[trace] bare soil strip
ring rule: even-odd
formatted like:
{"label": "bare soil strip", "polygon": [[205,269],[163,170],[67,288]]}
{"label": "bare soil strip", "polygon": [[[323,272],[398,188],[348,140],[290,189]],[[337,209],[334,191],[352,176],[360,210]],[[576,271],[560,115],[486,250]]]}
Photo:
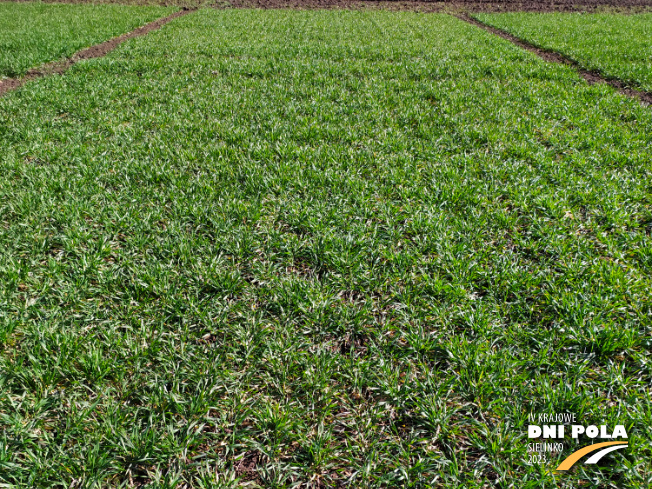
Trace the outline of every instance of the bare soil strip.
{"label": "bare soil strip", "polygon": [[589,84],[606,83],[617,89],[620,93],[640,100],[643,105],[652,105],[652,93],[631,88],[627,84],[620,80],[611,78],[607,78],[597,71],[587,70],[579,66],[579,64],[573,60],[566,57],[558,52],[542,49],[507,32],[484,23],[471,17],[467,14],[461,14],[457,17],[469,23],[507,40],[520,47],[536,54],[546,61],[564,64],[574,67],[578,72]]}
{"label": "bare soil strip", "polygon": [[575,11],[584,12],[607,11],[630,13],[650,10],[652,6],[652,0],[230,0],[218,2],[215,6],[221,3],[228,8],[249,8],[272,9],[282,8],[299,9],[371,9],[404,10],[423,12],[496,12],[519,11],[544,12],[566,12]]}
{"label": "bare soil strip", "polygon": [[20,87],[29,81],[44,76],[54,74],[62,74],[77,62],[88,59],[103,57],[113,50],[126,40],[145,35],[154,30],[158,29],[167,23],[174,19],[187,14],[193,10],[181,10],[166,17],[154,21],[132,31],[77,52],[67,59],[50,62],[38,67],[30,69],[22,78],[9,78],[0,80],[0,96],[10,91]]}
{"label": "bare soil strip", "polygon": [[[402,10],[422,12],[516,12],[520,11],[535,12],[608,12],[631,13],[652,11],[652,0],[207,0],[103,0],[104,3],[115,3],[119,4],[177,6],[181,8],[196,8],[203,7],[226,8],[293,9],[369,9]],[[91,0],[40,0],[46,3],[89,3]],[[0,2],[28,2],[34,0],[0,0]]]}

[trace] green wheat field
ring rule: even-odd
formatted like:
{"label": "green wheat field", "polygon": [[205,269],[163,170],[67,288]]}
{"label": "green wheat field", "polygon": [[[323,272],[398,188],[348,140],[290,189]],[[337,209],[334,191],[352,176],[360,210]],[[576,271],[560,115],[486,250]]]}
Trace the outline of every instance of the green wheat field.
{"label": "green wheat field", "polygon": [[[80,62],[63,75],[42,77],[0,97],[0,488],[476,488],[650,488],[652,444],[652,110],[602,84],[588,86],[572,67],[550,63],[452,15],[405,12],[201,9],[120,46],[106,57]],[[80,36],[32,37],[33,10],[46,9],[44,4],[0,4],[0,47],[0,75],[9,77],[168,14],[174,9],[105,6],[91,14],[106,19],[99,25],[78,6],[52,6],[51,22]],[[570,412],[588,424],[625,425],[630,446],[597,466],[580,465],[561,477],[551,472],[566,455],[592,440],[573,441],[543,464],[528,461],[528,414]],[[632,42],[622,43],[622,57],[603,62],[605,73],[628,77],[649,88],[650,79],[625,54]],[[571,41],[540,28],[530,38],[562,50]],[[602,68],[588,38],[569,54]],[[512,29],[519,17],[490,17],[490,23]],[[616,14],[599,21],[627,22]],[[649,24],[649,16],[630,20]]]}

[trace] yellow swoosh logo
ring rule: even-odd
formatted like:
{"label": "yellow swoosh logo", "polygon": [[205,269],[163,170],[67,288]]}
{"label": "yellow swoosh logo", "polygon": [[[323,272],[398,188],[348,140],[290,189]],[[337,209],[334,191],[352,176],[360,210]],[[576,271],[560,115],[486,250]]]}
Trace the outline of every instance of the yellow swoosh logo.
{"label": "yellow swoosh logo", "polygon": [[629,444],[626,442],[606,442],[590,445],[579,450],[573,453],[566,458],[554,471],[565,471],[570,469],[577,461],[583,457],[588,454],[606,447],[618,445],[626,446]]}

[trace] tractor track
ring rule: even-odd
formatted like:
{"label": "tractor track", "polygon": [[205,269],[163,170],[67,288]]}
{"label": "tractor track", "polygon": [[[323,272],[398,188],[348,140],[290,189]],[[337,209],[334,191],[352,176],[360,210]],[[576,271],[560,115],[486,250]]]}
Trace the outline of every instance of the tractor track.
{"label": "tractor track", "polygon": [[509,33],[503,30],[484,23],[474,18],[467,14],[458,14],[457,17],[466,22],[507,40],[521,48],[536,54],[545,61],[563,64],[573,67],[588,84],[593,84],[604,83],[613,87],[621,93],[630,97],[639,99],[642,104],[647,106],[652,105],[652,93],[635,89],[629,86],[621,80],[607,77],[597,71],[584,69],[575,61],[557,52],[540,48]]}
{"label": "tractor track", "polygon": [[169,22],[177,18],[186,15],[194,10],[185,9],[176,12],[166,17],[158,19],[127,33],[121,35],[79,51],[68,58],[61,60],[53,61],[29,70],[26,74],[18,78],[10,78],[0,79],[0,96],[13,90],[17,89],[29,81],[45,76],[56,74],[62,74],[79,61],[101,57],[105,56],[127,40],[145,35],[160,28]]}
{"label": "tractor track", "polygon": [[[230,0],[231,7],[278,8],[343,8],[364,5],[375,5],[396,10],[408,10],[437,11],[442,5],[459,8],[463,7],[475,11],[496,11],[495,7],[499,6],[498,10],[510,10],[510,6],[522,10],[551,11],[546,1],[534,2],[511,0],[500,2],[491,2],[456,0],[448,2],[410,1],[367,1],[345,0]],[[79,61],[105,56],[125,41],[137,37],[143,36],[177,18],[195,11],[195,9],[183,9],[163,18],[158,19],[132,31],[79,51],[67,59],[50,62],[29,70],[24,76],[17,78],[8,78],[0,80],[0,96],[19,87],[34,79],[53,74],[62,74]],[[539,56],[543,60],[572,66],[589,84],[606,83],[625,95],[637,99],[644,105],[652,105],[652,93],[634,89],[621,80],[607,77],[597,71],[584,69],[575,61],[557,52],[540,48],[503,30],[484,23],[474,18],[467,12],[452,13],[461,20],[485,30]],[[652,5],[652,0],[595,0],[587,2],[556,0],[557,8],[567,6],[579,7],[585,5],[605,5],[626,7]]]}

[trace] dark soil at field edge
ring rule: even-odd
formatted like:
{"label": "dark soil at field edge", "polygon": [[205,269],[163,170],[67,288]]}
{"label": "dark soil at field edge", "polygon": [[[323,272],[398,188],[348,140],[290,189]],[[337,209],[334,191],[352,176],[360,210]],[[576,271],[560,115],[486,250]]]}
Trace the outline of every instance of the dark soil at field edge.
{"label": "dark soil at field edge", "polygon": [[[45,2],[84,3],[109,3],[139,5],[155,5],[174,6],[186,8],[211,7],[224,8],[250,8],[273,9],[281,8],[298,9],[368,9],[407,10],[423,12],[497,12],[518,11],[541,12],[582,12],[611,11],[628,13],[644,11],[652,11],[652,0],[488,0],[452,0],[446,1],[434,0],[271,0],[41,0]],[[1,1],[32,1],[30,0],[0,0]]]}
{"label": "dark soil at field edge", "polygon": [[484,1],[478,0],[427,1],[417,0],[413,1],[405,0],[388,1],[384,0],[227,0],[231,7],[238,8],[260,8],[265,9],[282,8],[305,9],[362,8],[379,8],[391,10],[411,10],[423,12],[459,11],[478,12],[527,11],[531,12],[576,11],[583,11],[587,12],[604,10],[629,12],[648,10],[652,9],[652,0],[545,0],[537,1],[505,0],[501,1],[491,0]]}

